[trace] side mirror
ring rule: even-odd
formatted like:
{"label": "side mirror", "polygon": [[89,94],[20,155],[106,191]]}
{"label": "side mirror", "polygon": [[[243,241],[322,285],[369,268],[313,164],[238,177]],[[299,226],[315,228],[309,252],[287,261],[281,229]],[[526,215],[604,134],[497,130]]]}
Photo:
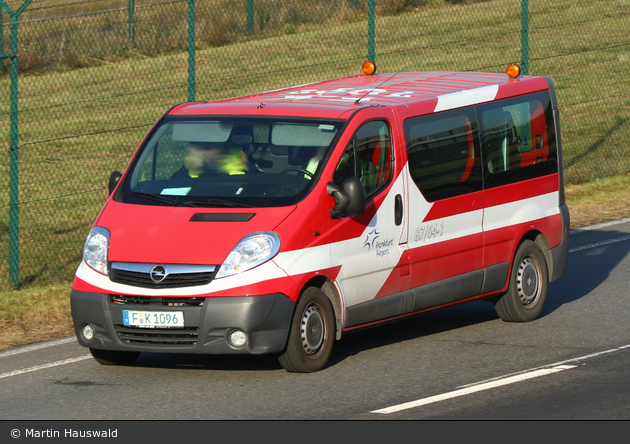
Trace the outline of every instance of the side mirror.
{"label": "side mirror", "polygon": [[341,187],[331,182],[327,183],[327,193],[335,198],[335,206],[330,210],[330,214],[333,219],[339,218],[341,214],[356,215],[364,214],[365,208],[365,192],[362,183],[356,178],[351,178],[344,181]]}
{"label": "side mirror", "polygon": [[111,173],[109,180],[108,186],[109,194],[111,195],[122,177],[121,173],[117,171],[115,171]]}

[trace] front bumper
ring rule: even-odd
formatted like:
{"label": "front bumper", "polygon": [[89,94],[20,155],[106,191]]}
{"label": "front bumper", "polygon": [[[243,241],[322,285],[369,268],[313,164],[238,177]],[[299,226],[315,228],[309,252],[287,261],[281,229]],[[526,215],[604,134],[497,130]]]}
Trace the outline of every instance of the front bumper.
{"label": "front bumper", "polygon": [[[71,308],[75,331],[80,344],[87,347],[98,349],[166,353],[222,354],[259,354],[281,352],[286,345],[295,303],[281,293],[257,296],[239,297],[215,297],[201,298],[194,304],[179,303],[171,304],[178,298],[158,298],[154,297],[130,298],[71,290]],[[123,310],[161,311],[180,311],[184,313],[185,324],[183,328],[147,328],[123,326]],[[234,328],[246,332],[248,339],[243,347],[231,347],[226,338]],[[84,324],[91,324],[96,332],[90,341],[83,337],[82,331]]]}

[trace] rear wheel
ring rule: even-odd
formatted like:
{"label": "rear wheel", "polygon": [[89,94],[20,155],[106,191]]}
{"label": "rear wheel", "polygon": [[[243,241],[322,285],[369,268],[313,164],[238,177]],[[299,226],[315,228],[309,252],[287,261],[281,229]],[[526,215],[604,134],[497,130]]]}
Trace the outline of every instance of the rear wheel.
{"label": "rear wheel", "polygon": [[92,355],[97,362],[102,365],[129,365],[133,363],[139,356],[141,352],[122,351],[106,350],[89,348]]}
{"label": "rear wheel", "polygon": [[331,354],[334,340],[334,313],[330,302],[325,294],[319,288],[309,287],[302,295],[298,303],[292,322],[287,345],[284,353],[279,358],[279,362],[287,371],[303,373],[321,370],[326,364]]}
{"label": "rear wheel", "polygon": [[511,272],[508,291],[494,303],[497,314],[505,321],[514,322],[524,322],[533,320],[538,317],[542,310],[547,294],[548,279],[547,264],[543,253],[538,245],[530,240],[524,240],[517,250]]}

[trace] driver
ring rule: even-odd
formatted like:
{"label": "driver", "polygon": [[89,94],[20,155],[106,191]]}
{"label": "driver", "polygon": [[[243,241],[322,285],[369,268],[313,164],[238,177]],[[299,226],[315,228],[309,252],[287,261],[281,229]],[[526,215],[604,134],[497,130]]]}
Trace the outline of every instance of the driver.
{"label": "driver", "polygon": [[239,148],[234,148],[226,149],[220,144],[204,142],[191,142],[186,147],[186,151],[183,161],[183,167],[173,175],[174,178],[181,177],[188,177],[195,178],[210,174],[227,174],[231,175],[244,174],[249,171],[249,164],[246,154]]}
{"label": "driver", "polygon": [[305,169],[310,175],[304,175],[305,178],[310,179],[315,175],[317,169],[325,154],[327,147],[319,147],[316,152],[314,156],[310,159]]}

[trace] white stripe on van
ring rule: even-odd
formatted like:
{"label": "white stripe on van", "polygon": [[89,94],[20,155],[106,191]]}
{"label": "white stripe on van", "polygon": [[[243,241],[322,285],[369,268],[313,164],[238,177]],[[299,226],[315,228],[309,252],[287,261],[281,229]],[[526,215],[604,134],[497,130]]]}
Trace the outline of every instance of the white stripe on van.
{"label": "white stripe on van", "polygon": [[559,213],[559,195],[557,191],[495,206],[484,209],[484,218],[483,227],[485,231],[499,229],[552,216]]}
{"label": "white stripe on van", "polygon": [[491,85],[485,87],[464,91],[457,92],[438,96],[438,102],[434,112],[438,112],[477,104],[487,102],[494,100],[498,92],[499,86],[497,85]]}
{"label": "white stripe on van", "polygon": [[[78,269],[77,276],[87,282],[113,292],[151,296],[171,295],[178,296],[201,294],[223,291],[285,277],[316,272],[340,265],[338,283],[346,304],[351,305],[373,299],[389,277],[391,270],[399,261],[404,249],[399,248],[398,228],[391,226],[388,221],[394,221],[394,199],[396,194],[404,194],[404,176],[410,174],[406,165],[381,206],[360,236],[334,243],[280,253],[273,260],[240,274],[215,280],[203,287],[187,287],[171,289],[147,289],[112,283],[107,276],[101,275],[83,264]],[[558,214],[558,191],[553,192],[491,207],[424,222],[433,204],[426,202],[416,187],[411,186],[408,193],[409,217],[408,248],[415,248],[461,238],[483,232],[482,224],[486,231],[504,228]],[[379,241],[385,241],[385,245],[380,254],[366,244],[376,240],[377,235]]]}

